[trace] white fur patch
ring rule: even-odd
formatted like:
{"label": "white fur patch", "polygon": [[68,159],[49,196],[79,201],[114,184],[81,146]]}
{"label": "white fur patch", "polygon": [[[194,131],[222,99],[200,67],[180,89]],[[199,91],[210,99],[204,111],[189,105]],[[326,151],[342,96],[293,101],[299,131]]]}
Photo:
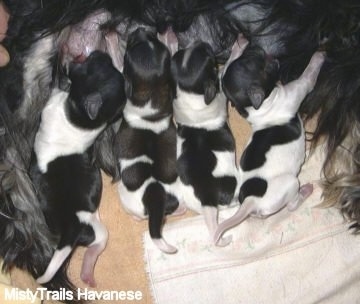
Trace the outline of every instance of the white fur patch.
{"label": "white fur patch", "polygon": [[133,105],[129,99],[125,106],[123,113],[124,117],[131,127],[141,129],[150,130],[157,134],[159,134],[165,130],[169,128],[170,123],[171,119],[171,114],[158,121],[150,121],[143,118],[149,116],[159,113],[160,109],[153,108],[150,100],[144,107],[140,107]]}
{"label": "white fur patch", "polygon": [[185,140],[185,139],[177,135],[176,137],[177,139],[176,143],[177,147],[176,153],[177,157],[177,159],[179,158],[182,152],[182,147],[183,143]]}
{"label": "white fur patch", "polygon": [[[146,219],[144,206],[142,200],[144,193],[147,187],[150,183],[156,181],[152,177],[144,181],[140,188],[134,191],[129,191],[123,183],[121,179],[118,185],[118,190],[121,202],[124,208],[127,213],[135,216],[141,219]],[[120,164],[121,172],[130,167],[136,164],[141,163],[145,163],[152,164],[153,160],[146,155],[142,155],[132,159],[120,159]]]}
{"label": "white fur patch", "polygon": [[233,151],[211,151],[214,153],[217,160],[216,166],[212,173],[213,177],[234,176],[238,175],[237,174],[237,170],[236,165],[235,152]]}
{"label": "white fur patch", "polygon": [[104,226],[100,223],[100,221],[98,211],[96,211],[93,213],[86,211],[79,211],[75,213],[81,223],[87,224],[91,226],[92,227],[94,231],[95,237],[94,241],[89,246],[94,245],[92,244],[106,243],[106,241],[108,237],[108,233]]}
{"label": "white fur patch", "polygon": [[118,185],[118,190],[121,202],[122,205],[127,213],[135,216],[141,219],[146,219],[148,215],[145,215],[145,208],[143,204],[142,199],[146,189],[149,184],[155,181],[155,179],[151,178],[145,181],[141,186],[141,187],[133,191],[128,190],[121,180]]}
{"label": "white fur patch", "polygon": [[202,214],[203,211],[201,202],[195,195],[194,189],[193,187],[189,185],[181,184],[180,188],[181,190],[182,201],[185,203],[186,207],[199,214]]}
{"label": "white fur patch", "polygon": [[65,247],[59,250],[55,250],[54,254],[44,274],[35,281],[40,284],[44,284],[50,281],[59,269],[69,255],[73,249],[69,246],[65,246]]}
{"label": "white fur patch", "polygon": [[153,162],[153,160],[147,156],[145,155],[141,155],[141,156],[131,159],[121,159],[120,161],[120,165],[121,171],[123,171],[127,168],[137,163],[147,163],[152,164]]}
{"label": "white fur patch", "polygon": [[[151,177],[143,182],[140,188],[134,191],[128,190],[126,186],[120,181],[118,185],[118,191],[121,199],[121,203],[126,211],[128,213],[142,219],[147,219],[147,214],[145,217],[145,210],[142,199],[148,185],[155,182],[155,178]],[[173,183],[169,184],[162,183],[158,181],[164,188],[166,192],[173,195],[181,202],[183,198],[182,193],[182,184],[179,177]],[[152,164],[153,160],[146,156],[142,156],[129,160],[120,160],[121,167],[121,171],[123,171],[127,168],[137,163],[147,163]]]}
{"label": "white fur patch", "polygon": [[65,104],[68,97],[68,93],[55,89],[50,98],[42,113],[40,126],[35,138],[34,148],[37,158],[39,168],[42,173],[46,173],[48,164],[57,158],[57,157],[83,153],[89,148],[96,138],[105,127],[105,125],[93,130],[88,130],[82,129],[70,123],[67,118],[65,112]]}
{"label": "white fur patch", "polygon": [[173,105],[175,121],[178,123],[195,128],[204,128],[208,130],[212,130],[217,129],[223,125],[227,119],[226,98],[223,93],[219,93],[209,105],[206,105],[203,95],[195,94],[186,92],[177,87],[177,97],[174,101]]}

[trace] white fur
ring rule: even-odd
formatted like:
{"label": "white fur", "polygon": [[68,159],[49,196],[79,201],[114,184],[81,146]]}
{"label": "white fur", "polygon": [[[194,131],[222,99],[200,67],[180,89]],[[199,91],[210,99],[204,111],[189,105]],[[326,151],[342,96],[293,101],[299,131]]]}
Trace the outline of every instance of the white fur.
{"label": "white fur", "polygon": [[[141,187],[134,191],[128,190],[121,180],[118,184],[118,190],[122,205],[127,213],[135,216],[140,219],[145,219],[148,217],[145,213],[145,209],[142,200],[144,194],[148,185],[156,181],[153,177],[145,180]],[[164,188],[166,192],[175,196],[178,200],[180,204],[183,197],[182,192],[182,185],[178,177],[172,184],[168,184],[162,183],[158,181]],[[145,156],[144,159],[138,158],[131,161],[132,164],[138,163],[140,162],[151,163],[152,161],[145,160]],[[120,168],[123,170],[131,165],[124,166]],[[179,206],[180,211],[184,206]],[[130,164],[130,161],[126,161],[129,164]],[[123,164],[123,160],[120,162]]]}
{"label": "white fur", "polygon": [[[246,197],[244,201],[234,216],[221,223],[214,236],[214,241],[217,242],[220,238],[224,231],[240,223],[249,216],[265,217],[275,213],[287,205],[289,210],[293,210],[312,193],[312,186],[308,184],[302,187],[303,189],[299,191],[300,187],[297,176],[305,159],[305,142],[304,129],[301,121],[301,137],[286,144],[276,145],[272,146],[266,154],[266,161],[261,167],[248,171],[243,171],[240,166],[241,181],[244,182],[254,177],[258,177],[267,181],[267,188],[265,194],[261,197],[250,196]],[[315,52],[309,64],[299,79],[293,81],[284,86],[279,84],[272,92],[258,110],[251,107],[247,108],[248,114],[247,120],[251,123],[253,133],[259,130],[289,122],[296,114],[302,101],[315,85],[318,74],[324,60],[324,54]],[[251,136],[249,143],[253,140]]]}
{"label": "white fur", "polygon": [[95,287],[96,285],[94,277],[94,270],[95,266],[98,256],[102,253],[106,246],[108,238],[108,232],[105,226],[101,223],[98,211],[93,213],[85,211],[80,211],[76,213],[76,214],[80,222],[90,225],[94,231],[95,237],[94,241],[89,245],[85,252],[82,265],[81,274],[81,279],[86,283],[92,287]]}
{"label": "white fur", "polygon": [[152,164],[153,162],[153,160],[147,156],[145,155],[143,155],[132,159],[121,159],[120,161],[120,165],[121,171],[122,171],[131,166],[137,163],[143,162],[141,163],[147,163]]}
{"label": "white fur", "polygon": [[35,139],[34,148],[37,158],[39,168],[42,173],[46,173],[48,164],[52,161],[61,156],[65,156],[73,154],[85,152],[104,128],[105,124],[97,129],[89,130],[82,129],[70,123],[65,113],[65,104],[68,97],[68,93],[55,89],[43,111],[41,117],[41,123]]}
{"label": "white fur", "polygon": [[144,117],[156,114],[161,111],[160,110],[152,107],[151,100],[144,106],[140,107],[133,105],[131,101],[128,100],[123,111],[124,119],[128,122],[131,127],[141,129],[150,130],[157,134],[159,134],[165,130],[168,129],[171,121],[171,115],[169,115],[160,120],[156,121],[149,121],[144,119]]}
{"label": "white fur", "polygon": [[149,184],[156,180],[152,178],[148,178],[141,186],[141,187],[133,191],[128,190],[121,180],[118,184],[118,190],[122,206],[123,206],[125,210],[128,214],[133,215],[140,219],[146,219],[148,215],[145,215],[145,208],[142,202],[142,199],[146,189]]}
{"label": "white fur", "polygon": [[209,105],[206,105],[203,95],[186,92],[177,87],[177,97],[174,101],[173,105],[174,111],[174,115],[176,122],[190,127],[200,128],[204,128],[208,130],[213,130],[217,129],[223,125],[227,119],[226,98],[223,93],[219,93]]}
{"label": "white fur", "polygon": [[187,47],[184,53],[183,61],[181,66],[183,69],[186,68],[187,65],[191,55],[193,51],[194,50],[190,47]]}
{"label": "white fur", "polygon": [[182,199],[184,202],[187,208],[199,214],[202,214],[202,206],[201,202],[195,195],[194,188],[190,185],[182,184],[181,187],[181,191]]}
{"label": "white fur", "polygon": [[106,228],[105,230],[97,224],[99,221],[99,216],[98,211],[97,211],[93,213],[86,211],[79,211],[75,213],[81,223],[87,224],[91,226],[93,226],[92,227],[94,231],[95,237],[94,241],[88,246],[102,242],[103,242],[104,239],[107,239],[108,235]]}
{"label": "white fur", "polygon": [[[152,177],[143,183],[140,188],[134,191],[129,191],[123,183],[121,179],[118,185],[118,190],[122,205],[127,213],[135,216],[141,219],[146,219],[144,206],[142,202],[142,198],[147,187],[150,183],[155,181]],[[142,163],[147,163],[152,164],[154,160],[145,155],[144,155],[131,159],[121,159],[120,164],[121,172],[135,164]]]}
{"label": "white fur", "polygon": [[177,138],[176,143],[176,152],[177,160],[180,156],[182,151],[182,147],[183,143],[185,140],[185,139],[177,135],[176,140]]}
{"label": "white fur", "polygon": [[72,250],[71,246],[66,246],[59,250],[55,250],[54,254],[44,274],[41,276],[36,280],[38,284],[44,284],[50,281],[64,262],[71,252]]}
{"label": "white fur", "polygon": [[[52,35],[50,35],[38,40],[31,49],[24,63],[24,80],[23,84],[24,90],[24,99],[21,106],[17,112],[24,118],[27,118],[28,112],[34,100],[38,100],[40,94],[44,94],[44,92],[40,89],[49,88],[52,80],[52,68],[50,60],[54,53],[55,48],[54,45],[54,39]],[[40,83],[41,87],[38,87]]]}
{"label": "white fur", "polygon": [[217,160],[216,166],[212,173],[213,177],[220,177],[232,175],[237,175],[237,171],[235,155],[234,151],[211,151],[214,153]]}
{"label": "white fur", "polygon": [[[268,181],[278,176],[290,174],[294,176],[297,176],[303,163],[305,159],[305,140],[304,129],[301,124],[301,135],[298,139],[286,144],[278,145],[271,147],[269,151],[266,154],[266,161],[263,166],[254,170],[250,171],[242,171],[240,167],[241,180],[245,181],[253,177],[261,177]],[[252,136],[250,140],[252,140]]]}
{"label": "white fur", "polygon": [[[174,103],[174,113],[175,121],[186,126],[196,128],[204,128],[210,131],[222,128],[227,119],[226,101],[223,93],[219,93],[211,103],[207,106],[204,100],[204,96],[183,91],[178,86],[177,91],[178,91],[177,98]],[[234,176],[238,180],[239,175],[236,166],[235,151],[212,151],[217,159],[217,163],[212,173],[213,177]],[[185,202],[186,207],[200,214],[204,211],[203,210],[200,200],[195,195],[193,187],[190,185],[185,185],[180,180],[180,189],[181,196],[180,200]],[[182,145],[185,139],[177,135],[177,158],[181,157],[182,149]],[[233,204],[238,193],[239,187],[237,187],[235,192]]]}

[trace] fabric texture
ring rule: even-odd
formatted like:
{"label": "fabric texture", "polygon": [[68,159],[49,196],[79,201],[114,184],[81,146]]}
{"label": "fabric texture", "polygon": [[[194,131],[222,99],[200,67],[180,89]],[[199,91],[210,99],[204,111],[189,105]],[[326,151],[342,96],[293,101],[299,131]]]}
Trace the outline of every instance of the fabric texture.
{"label": "fabric texture", "polygon": [[[319,183],[323,152],[321,145],[304,165],[300,177],[301,183],[310,182],[314,183],[314,192],[295,212],[289,212],[286,208],[266,219],[250,218],[238,226],[228,231],[225,235],[233,234],[233,241],[228,247],[219,248],[210,244],[207,228],[202,215],[173,222],[165,226],[164,237],[171,243],[176,245],[180,251],[174,255],[167,255],[160,252],[153,244],[147,232],[144,233],[145,259],[155,304],[198,304],[283,303],[360,303],[360,238],[351,234],[348,229],[349,226],[336,208],[321,208],[317,206],[321,201],[321,189]],[[236,209],[221,211],[220,220],[229,217]]]}

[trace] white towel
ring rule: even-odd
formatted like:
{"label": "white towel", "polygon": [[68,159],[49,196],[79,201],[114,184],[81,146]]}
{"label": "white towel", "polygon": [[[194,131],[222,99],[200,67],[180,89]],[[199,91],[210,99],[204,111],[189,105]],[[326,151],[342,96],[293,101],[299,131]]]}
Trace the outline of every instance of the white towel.
{"label": "white towel", "polygon": [[[360,236],[353,236],[348,229],[349,223],[345,222],[337,208],[321,208],[315,207],[321,202],[321,190],[317,182],[320,177],[320,170],[322,162],[322,149],[320,146],[316,152],[305,164],[300,175],[301,183],[314,182],[314,192],[297,210],[291,213],[285,209],[265,220],[250,218],[240,225],[226,232],[233,235],[233,241],[228,247],[220,248],[211,245],[206,227],[202,215],[177,221],[166,225],[164,231],[164,236],[171,244],[175,244],[179,250],[176,255],[168,255],[161,252],[154,246],[147,232],[144,235],[145,261],[155,304],[200,304],[299,303],[360,303]],[[221,217],[227,219],[235,210],[222,210]]]}

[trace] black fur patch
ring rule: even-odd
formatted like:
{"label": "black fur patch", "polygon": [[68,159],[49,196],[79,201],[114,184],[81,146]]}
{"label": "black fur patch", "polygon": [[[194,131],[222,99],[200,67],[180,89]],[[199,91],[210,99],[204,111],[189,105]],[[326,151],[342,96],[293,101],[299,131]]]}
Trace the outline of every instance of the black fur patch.
{"label": "black fur patch", "polygon": [[240,189],[239,196],[239,202],[242,203],[245,199],[247,197],[252,196],[261,197],[266,193],[267,187],[267,183],[264,179],[260,178],[253,178],[246,180],[242,185]]}
{"label": "black fur patch", "polygon": [[[114,148],[117,149],[117,154],[120,159],[131,159],[145,155],[150,158],[153,162],[150,169],[147,167],[142,167],[146,172],[151,171],[149,175],[162,182],[169,184],[175,182],[177,177],[176,168],[176,132],[174,124],[170,124],[170,127],[163,132],[159,134],[154,133],[150,130],[138,129],[133,128],[124,120],[117,135],[117,141]],[[127,180],[126,170],[122,174],[122,179]],[[142,176],[149,173],[142,172],[144,173],[136,173]]]}
{"label": "black fur patch", "polygon": [[69,235],[73,235],[77,236],[77,234],[69,231],[70,226],[78,227],[80,233],[79,221],[75,213],[82,210],[94,213],[97,209],[100,201],[102,190],[102,181],[99,169],[91,165],[90,156],[87,152],[82,155],[72,155],[58,158],[48,164],[48,168],[47,173],[41,174],[36,165],[32,169],[31,175],[35,184],[39,190],[40,199],[47,223],[52,232],[56,234],[68,231]]}
{"label": "black fur patch", "polygon": [[236,187],[236,178],[232,176],[226,176],[219,178],[214,177],[212,173],[216,166],[216,159],[215,154],[211,151],[234,151],[235,147],[229,127],[225,125],[219,130],[210,131],[203,129],[192,128],[178,125],[178,135],[185,139],[181,148],[182,152],[177,162],[178,173],[183,183],[194,187],[196,197],[201,201],[202,205],[210,206],[225,205],[230,204]]}
{"label": "black fur patch", "polygon": [[149,215],[149,219],[148,223],[150,236],[153,238],[160,239],[161,237],[161,231],[164,219],[165,201],[166,194],[164,189],[161,184],[157,183],[152,183],[147,187],[143,197],[143,202],[147,212]]}
{"label": "black fur patch", "polygon": [[288,123],[281,125],[274,126],[264,129],[257,131],[253,134],[252,140],[243,153],[240,161],[240,165],[243,171],[250,171],[256,169],[260,167],[265,163],[266,159],[266,154],[272,146],[286,144],[299,138],[301,134],[301,124],[300,119],[297,115],[288,122]]}
{"label": "black fur patch", "polygon": [[134,191],[140,188],[143,183],[149,178],[151,177],[152,164],[141,162],[139,162],[125,169],[122,173],[122,180],[127,189],[131,191]]}

